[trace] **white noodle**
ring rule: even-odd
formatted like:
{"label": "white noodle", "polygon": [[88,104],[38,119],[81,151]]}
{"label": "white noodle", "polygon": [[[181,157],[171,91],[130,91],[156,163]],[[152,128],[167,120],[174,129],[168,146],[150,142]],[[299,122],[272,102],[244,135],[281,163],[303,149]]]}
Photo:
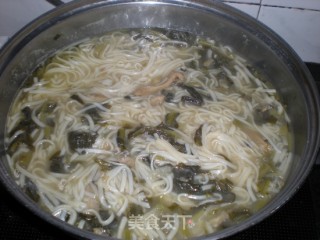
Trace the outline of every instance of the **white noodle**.
{"label": "white noodle", "polygon": [[[182,214],[202,205],[209,206],[203,218],[208,220],[198,232],[216,232],[223,219],[215,218],[215,224],[211,224],[212,212],[221,211],[223,216],[227,216],[226,208],[250,208],[263,194],[259,192],[260,170],[266,162],[274,168],[269,174],[273,177],[266,197],[271,197],[279,191],[290,168],[293,156],[290,151],[287,136],[280,136],[282,126],[291,123],[285,109],[277,99],[277,92],[252,73],[245,60],[233,53],[230,47],[217,45],[212,39],[200,47],[201,39],[196,39],[196,44],[189,47],[189,42],[170,39],[162,33],[153,34],[151,29],[148,35],[124,32],[114,32],[76,44],[58,52],[43,68],[41,76],[34,78],[32,85],[22,89],[13,105],[7,120],[7,135],[4,140],[8,148],[8,164],[17,183],[22,187],[27,187],[30,180],[37,188],[41,204],[55,216],[82,229],[86,226],[86,220],[78,217],[78,213],[91,214],[103,227],[115,223],[118,227],[112,237],[122,238],[128,229],[132,239],[173,239],[181,233],[181,220],[171,207],[177,205]],[[160,219],[162,214],[173,214],[173,229],[129,229],[130,213],[137,208],[142,218],[153,216]],[[277,119],[276,123],[258,122],[255,115],[264,107],[270,108]],[[152,89],[167,83],[172,77],[178,76],[169,87],[141,96],[135,92],[140,88]],[[231,194],[235,195],[234,202],[225,202],[219,184],[226,185]],[[177,112],[176,127],[168,126],[167,113]],[[52,112],[41,112],[48,101],[53,102],[57,105]],[[184,101],[196,96],[202,98],[202,105],[198,106]],[[183,192],[187,187],[199,187],[203,193],[199,194]],[[230,61],[223,66],[215,67],[220,55]],[[186,180],[180,171],[190,168],[193,175]],[[245,132],[246,127],[260,138],[260,142]],[[76,139],[70,139],[70,132],[84,134]],[[31,116],[21,110],[30,107]],[[159,97],[164,99],[155,104],[152,100]],[[30,121],[34,126],[23,126]],[[104,216],[103,211],[108,213],[108,217]],[[87,133],[94,134],[91,139]],[[262,147],[265,142],[267,150]],[[192,236],[178,236],[183,238]]]}
{"label": "white noodle", "polygon": [[118,231],[117,236],[117,238],[121,239],[122,238],[125,226],[127,223],[128,219],[125,217],[124,216],[121,220]]}

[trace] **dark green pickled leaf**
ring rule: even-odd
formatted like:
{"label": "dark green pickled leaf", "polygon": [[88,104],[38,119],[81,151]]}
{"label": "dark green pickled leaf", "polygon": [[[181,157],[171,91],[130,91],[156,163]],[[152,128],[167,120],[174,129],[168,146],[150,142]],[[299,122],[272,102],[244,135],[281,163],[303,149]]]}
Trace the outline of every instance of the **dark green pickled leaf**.
{"label": "dark green pickled leaf", "polygon": [[167,37],[173,40],[185,42],[191,45],[193,45],[195,43],[196,37],[195,35],[188,32],[172,30],[168,30],[165,34]]}
{"label": "dark green pickled leaf", "polygon": [[[95,215],[90,213],[84,212],[79,212],[79,218],[85,220],[86,223],[85,228],[90,231],[91,231],[95,228],[101,228],[101,231],[105,234],[103,235],[107,235],[111,234],[110,231],[114,228],[117,223],[116,219],[106,227],[103,227]],[[99,213],[100,216],[103,221],[104,221],[110,217],[110,212],[107,210],[100,210]]]}
{"label": "dark green pickled leaf", "polygon": [[213,99],[209,92],[204,88],[200,87],[194,87],[197,92],[198,90],[198,92],[203,98],[208,100],[213,101]]}
{"label": "dark green pickled leaf", "polygon": [[102,120],[102,118],[99,112],[100,111],[99,109],[95,107],[96,108],[91,108],[85,111],[85,113],[89,115],[92,119],[95,124]]}
{"label": "dark green pickled leaf", "polygon": [[161,124],[155,127],[141,126],[140,126],[132,131],[128,134],[128,138],[131,139],[139,136],[144,134],[153,136],[154,134],[158,134],[159,136],[164,138],[166,140],[170,138],[174,138],[175,136],[174,131],[173,131],[169,128],[163,124]]}
{"label": "dark green pickled leaf", "polygon": [[259,178],[263,178],[270,174],[272,174],[276,172],[276,167],[275,167],[273,162],[271,161],[269,162],[262,162],[260,167],[259,170]]}
{"label": "dark green pickled leaf", "polygon": [[175,181],[173,185],[173,190],[178,193],[184,193],[196,195],[201,195],[204,193],[201,190],[201,185],[199,184],[195,184],[187,182]]}
{"label": "dark green pickled leaf", "polygon": [[213,68],[217,68],[226,67],[229,69],[233,69],[232,63],[232,59],[228,57],[225,55],[221,54],[217,52],[215,52],[215,56],[214,61]]}
{"label": "dark green pickled leaf", "polygon": [[27,169],[31,160],[33,155],[33,151],[32,150],[30,151],[24,152],[20,154],[18,159],[17,161],[20,167],[21,166],[23,168]]}
{"label": "dark green pickled leaf", "polygon": [[222,197],[223,199],[221,200],[225,203],[231,203],[235,201],[236,197],[236,195],[232,192],[222,192]]}
{"label": "dark green pickled leaf", "polygon": [[259,125],[261,125],[267,123],[275,124],[276,123],[278,119],[278,115],[275,109],[271,106],[265,106],[267,107],[256,109],[255,109],[253,114],[255,123]]}
{"label": "dark green pickled leaf", "polygon": [[47,126],[52,128],[55,127],[55,122],[53,118],[47,118],[45,123]]}
{"label": "dark green pickled leaf", "polygon": [[164,94],[165,98],[165,102],[167,102],[172,103],[174,99],[174,93],[169,91],[163,90],[162,93],[163,96]]}
{"label": "dark green pickled leaf", "polygon": [[83,105],[84,103],[82,99],[76,94],[74,94],[70,96],[70,98],[78,102]]}
{"label": "dark green pickled leaf", "polygon": [[77,163],[76,162],[72,162],[70,163],[66,157],[66,156],[60,154],[62,153],[58,151],[52,155],[49,160],[49,169],[51,172],[58,173],[62,173],[62,174],[66,173],[70,173],[75,167]]}
{"label": "dark green pickled leaf", "polygon": [[[226,54],[222,52],[221,51],[219,48],[212,43],[204,39],[200,39],[198,42],[202,49],[199,50],[199,54],[201,57],[200,62],[204,63],[203,62],[207,59],[207,52],[209,49],[212,50],[213,54],[212,55],[213,65],[209,66],[212,68],[216,68],[215,69],[223,67],[226,67],[231,69],[233,68],[232,63],[233,65],[233,60],[234,58],[232,54]],[[200,67],[204,67],[202,63]]]}
{"label": "dark green pickled leaf", "polygon": [[49,161],[49,170],[52,172],[57,173],[61,173],[63,174],[68,173],[70,172],[72,168],[71,164],[67,162],[65,156],[61,155],[61,153],[60,152],[56,152],[56,153],[52,155]]}
{"label": "dark green pickled leaf", "polygon": [[26,107],[21,110],[21,111],[23,114],[25,119],[27,120],[31,119],[32,111],[33,110],[29,107]]}
{"label": "dark green pickled leaf", "polygon": [[[28,135],[30,135],[38,126],[32,119],[31,114],[32,116],[32,109],[28,107],[26,107],[21,110],[23,117],[19,123],[10,131],[9,136],[12,137],[16,132],[21,130],[26,132],[25,133]],[[32,137],[28,136],[29,139],[32,139],[30,138]]]}
{"label": "dark green pickled leaf", "polygon": [[61,33],[57,33],[53,38],[54,41],[55,39],[55,41],[62,37],[63,35]]}
{"label": "dark green pickled leaf", "polygon": [[145,128],[147,127],[141,126],[138,127],[132,131],[130,133],[129,131],[128,138],[130,140],[133,138],[135,138],[145,133],[146,132]]}
{"label": "dark green pickled leaf", "polygon": [[153,42],[154,41],[152,36],[151,36],[147,34],[146,34],[141,33],[137,34],[132,37],[134,41],[135,40],[141,40],[141,39],[145,40],[149,42]]}
{"label": "dark green pickled leaf", "polygon": [[202,174],[208,174],[208,172],[201,170],[200,166],[187,165],[182,163],[177,164],[172,170],[174,178],[173,185],[173,190],[178,193],[184,193],[194,195],[206,195],[209,199],[215,193],[220,194],[223,198],[217,202],[222,203],[230,203],[234,202],[236,197],[232,191],[232,184],[229,180],[225,179],[219,180],[211,180],[204,184],[200,182],[196,177]]}
{"label": "dark green pickled leaf", "polygon": [[55,102],[49,101],[45,103],[42,106],[40,111],[48,114],[52,113],[57,106],[57,103]]}
{"label": "dark green pickled leaf", "polygon": [[116,137],[117,144],[121,151],[125,151],[126,149],[126,134],[125,130],[127,129],[124,128],[120,128],[117,133],[117,139]]}
{"label": "dark green pickled leaf", "polygon": [[[57,107],[57,103],[52,101],[49,101],[45,102],[37,112],[36,111],[37,116],[41,122],[47,124],[48,121],[50,125],[51,124],[53,119],[52,114],[56,108]],[[51,122],[47,120],[51,119]]]}
{"label": "dark green pickled leaf", "polygon": [[15,153],[19,148],[22,144],[26,146],[30,149],[32,150],[34,149],[32,137],[31,139],[30,135],[26,132],[24,132],[15,137],[9,145],[7,149],[8,154],[11,155]]}
{"label": "dark green pickled leaf", "polygon": [[198,69],[199,67],[199,61],[195,60],[193,60],[189,62],[186,64],[186,67],[194,69]]}
{"label": "dark green pickled leaf", "polygon": [[25,192],[33,201],[38,202],[40,198],[38,191],[38,189],[35,183],[27,177],[25,181],[24,190]]}
{"label": "dark green pickled leaf", "polygon": [[151,162],[151,160],[149,156],[146,156],[142,157],[142,162],[149,166],[150,166]]}
{"label": "dark green pickled leaf", "polygon": [[86,221],[89,225],[90,226],[86,226],[91,229],[100,227],[102,226],[98,220],[95,215],[88,213],[79,213],[79,217],[85,220],[86,220]]}
{"label": "dark green pickled leaf", "polygon": [[141,126],[132,131],[128,134],[128,139],[131,140],[131,139],[139,136],[144,134],[152,136],[156,134],[161,138],[167,141],[178,151],[184,153],[186,153],[186,148],[184,144],[181,144],[177,142],[177,136],[175,132],[163,123],[155,127],[149,127]]}
{"label": "dark green pickled leaf", "polygon": [[182,153],[185,153],[186,155],[187,152],[185,144],[181,144],[173,140],[169,141],[169,143],[178,151]]}
{"label": "dark green pickled leaf", "polygon": [[221,71],[217,74],[216,78],[218,79],[220,85],[227,87],[232,87],[234,84],[234,82],[230,79],[225,71]]}
{"label": "dark green pickled leaf", "polygon": [[194,138],[194,141],[197,146],[202,146],[202,131],[203,125],[199,125],[201,126],[196,130]]}
{"label": "dark green pickled leaf", "polygon": [[194,178],[195,175],[200,173],[201,171],[200,166],[194,165],[188,165],[181,163],[179,163],[174,167],[172,171],[174,175],[174,179],[178,180],[182,182],[192,182]]}
{"label": "dark green pickled leaf", "polygon": [[177,116],[178,118],[179,114],[178,112],[173,112],[166,114],[165,119],[165,124],[169,127],[174,128],[178,128],[179,126],[179,125],[177,121]]}
{"label": "dark green pickled leaf", "polygon": [[197,99],[189,96],[182,96],[181,99],[182,102],[189,105],[201,106],[201,102]]}
{"label": "dark green pickled leaf", "polygon": [[135,204],[133,205],[129,208],[128,216],[132,216],[132,215],[134,216],[143,215],[144,211],[143,207],[142,207],[138,205]]}
{"label": "dark green pickled leaf", "polygon": [[97,133],[85,132],[72,131],[68,133],[68,140],[69,146],[72,151],[76,151],[78,149],[87,148],[91,148],[93,144],[94,144],[97,137]]}
{"label": "dark green pickled leaf", "polygon": [[181,101],[186,104],[198,106],[201,106],[204,102],[202,95],[194,88],[190,86],[188,86],[184,84],[179,84],[179,88],[180,87],[186,90],[190,95],[191,96],[182,96]]}
{"label": "dark green pickled leaf", "polygon": [[215,181],[216,190],[220,192],[230,192],[233,186],[232,182],[230,180],[226,179],[223,179]]}
{"label": "dark green pickled leaf", "polygon": [[249,218],[252,214],[249,209],[245,208],[242,208],[234,210],[229,213],[229,217],[233,222],[238,223],[245,220],[245,219]]}
{"label": "dark green pickled leaf", "polygon": [[81,116],[80,120],[83,125],[87,125],[88,126],[90,124],[87,118],[83,116]]}
{"label": "dark green pickled leaf", "polygon": [[265,195],[269,193],[270,192],[271,180],[268,178],[263,178],[261,179],[260,179],[257,185],[258,189],[258,192],[263,195]]}
{"label": "dark green pickled leaf", "polygon": [[103,209],[99,211],[99,214],[101,218],[103,221],[109,218],[111,215],[109,211],[110,210],[105,210]]}

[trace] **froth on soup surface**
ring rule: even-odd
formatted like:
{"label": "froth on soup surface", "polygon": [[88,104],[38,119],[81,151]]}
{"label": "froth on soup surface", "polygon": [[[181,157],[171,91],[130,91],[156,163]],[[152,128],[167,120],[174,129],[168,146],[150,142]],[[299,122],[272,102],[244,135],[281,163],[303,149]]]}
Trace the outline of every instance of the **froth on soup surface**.
{"label": "froth on soup surface", "polygon": [[7,158],[17,184],[42,208],[58,218],[79,228],[98,234],[126,239],[182,239],[209,234],[239,223],[260,209],[282,188],[291,161],[289,121],[275,89],[239,56],[229,48],[210,39],[206,39],[182,32],[149,29],[112,32],[100,37],[90,39],[61,50],[41,65],[25,83],[11,107],[7,120]]}

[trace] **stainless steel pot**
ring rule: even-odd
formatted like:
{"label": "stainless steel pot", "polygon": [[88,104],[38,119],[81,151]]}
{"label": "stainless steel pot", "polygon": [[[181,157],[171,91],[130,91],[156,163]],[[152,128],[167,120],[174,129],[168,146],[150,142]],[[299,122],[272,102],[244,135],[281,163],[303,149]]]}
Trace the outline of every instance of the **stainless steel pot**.
{"label": "stainless steel pot", "polygon": [[185,1],[173,0],[151,1],[103,1],[83,0],[61,6],[35,20],[15,35],[3,48],[0,54],[0,148],[1,152],[0,177],[3,183],[9,191],[13,195],[25,206],[41,218],[49,222],[68,233],[87,239],[106,239],[91,233],[82,231],[61,221],[38,208],[21,190],[14,182],[8,172],[4,146],[5,122],[10,105],[22,83],[38,64],[57,50],[77,41],[115,29],[132,28],[167,28],[185,31],[209,37],[230,46],[239,54],[246,58],[257,69],[268,76],[280,94],[292,121],[291,128],[294,135],[293,163],[285,185],[282,191],[273,198],[269,204],[244,222],[209,236],[201,237],[201,239],[214,239],[229,236],[260,222],[281,207],[297,190],[307,176],[313,164],[319,145],[319,95],[311,76],[306,67],[292,49],[278,36],[265,26],[248,16],[217,1]]}

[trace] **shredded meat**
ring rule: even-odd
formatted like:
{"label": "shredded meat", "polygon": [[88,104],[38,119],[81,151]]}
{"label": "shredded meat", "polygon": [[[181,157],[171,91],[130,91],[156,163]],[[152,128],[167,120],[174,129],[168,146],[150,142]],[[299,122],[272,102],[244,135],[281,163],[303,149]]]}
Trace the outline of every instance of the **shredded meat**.
{"label": "shredded meat", "polygon": [[177,82],[182,81],[184,80],[184,76],[182,73],[174,71],[175,72],[170,73],[168,77],[164,82],[159,85],[155,86],[144,86],[140,87],[133,91],[133,95],[138,96],[147,96],[158,92],[169,87],[174,83]]}
{"label": "shredded meat", "polygon": [[150,101],[151,106],[155,106],[160,105],[164,102],[165,98],[165,96],[161,95],[153,97],[152,97]]}
{"label": "shredded meat", "polygon": [[124,156],[118,159],[119,164],[120,163],[125,164],[130,167],[134,167],[135,165],[135,160],[133,158],[126,156]]}
{"label": "shredded meat", "polygon": [[266,139],[265,140],[261,134],[245,126],[242,126],[242,131],[254,142],[259,146],[261,150],[265,153],[269,152],[271,149],[271,147],[268,141]]}
{"label": "shredded meat", "polygon": [[91,97],[96,101],[100,101],[100,102],[108,100],[109,99],[105,96],[101,94],[91,94],[90,97]]}

